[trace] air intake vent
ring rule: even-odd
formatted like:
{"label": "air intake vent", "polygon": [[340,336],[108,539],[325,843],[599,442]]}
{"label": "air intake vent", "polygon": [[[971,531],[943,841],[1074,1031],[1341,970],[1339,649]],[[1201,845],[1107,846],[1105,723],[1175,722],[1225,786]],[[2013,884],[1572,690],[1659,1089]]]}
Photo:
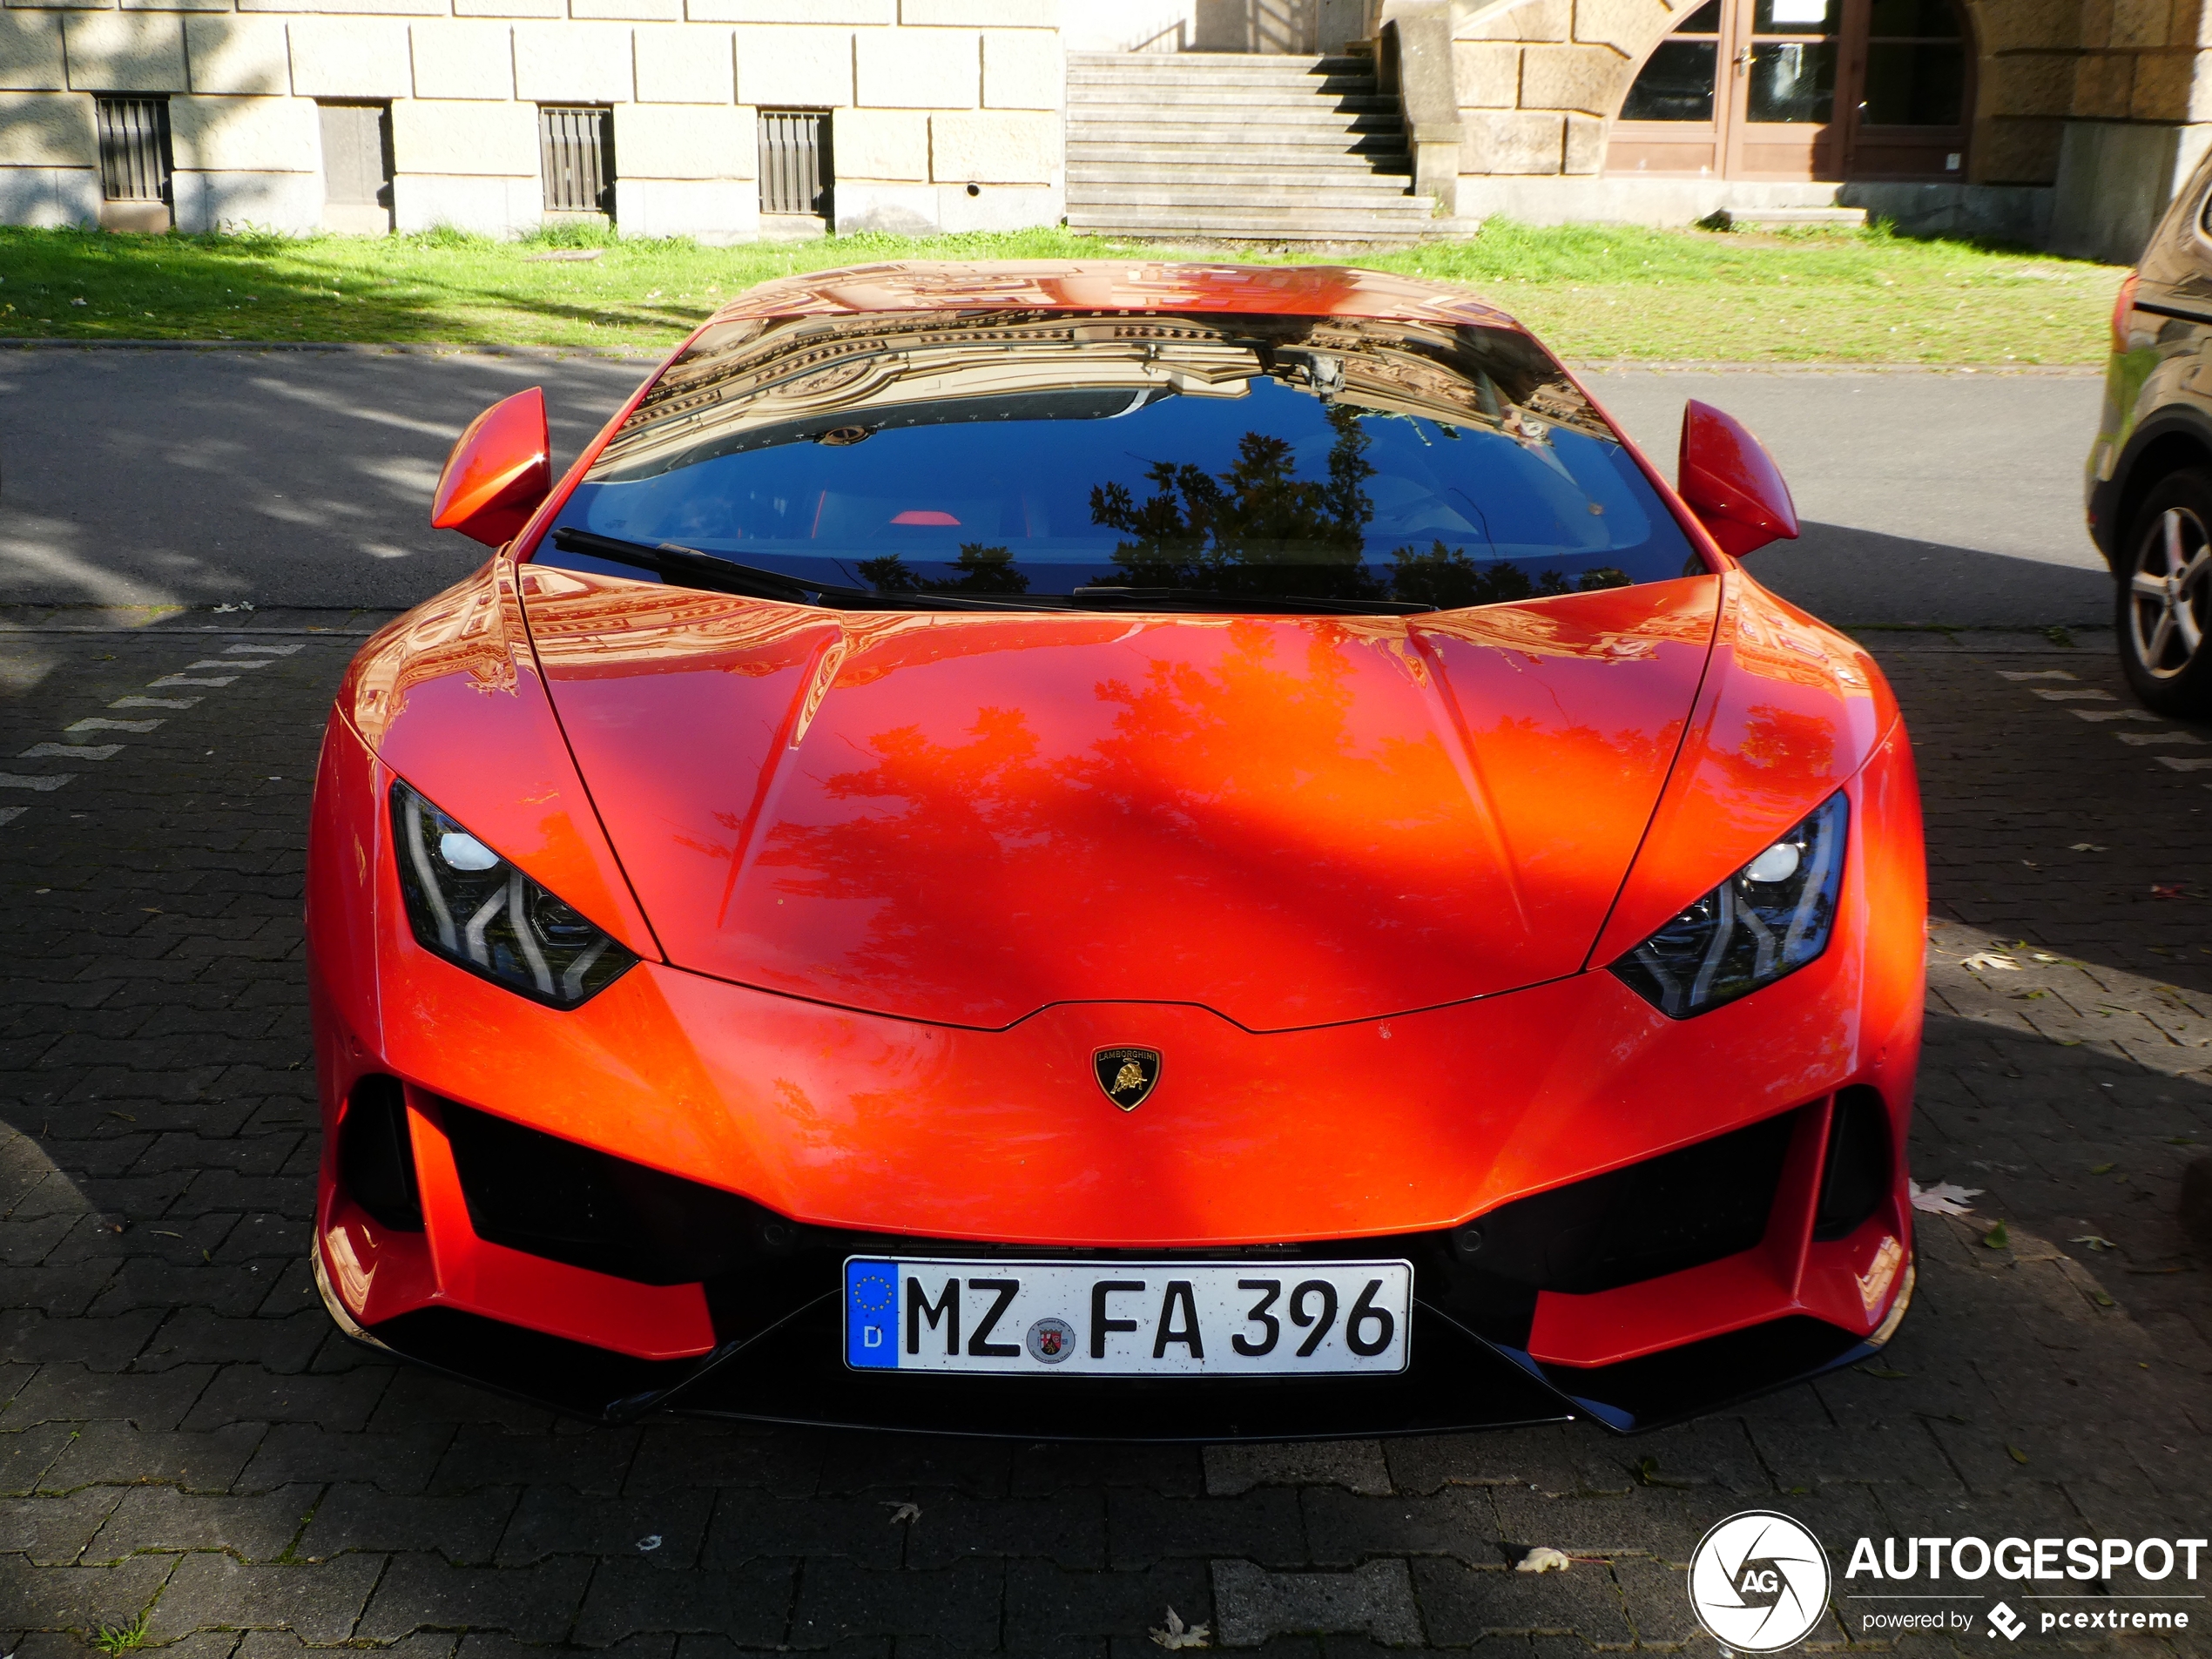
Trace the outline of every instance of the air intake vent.
{"label": "air intake vent", "polygon": [[1892,1168],[1889,1112],[1881,1095],[1871,1086],[1857,1085],[1840,1090],[1835,1101],[1813,1231],[1815,1239],[1827,1241],[1845,1238],[1875,1213],[1890,1187]]}
{"label": "air intake vent", "polygon": [[356,1204],[377,1221],[397,1231],[422,1231],[423,1223],[402,1087],[395,1077],[373,1074],[361,1077],[353,1088],[339,1131],[340,1179]]}

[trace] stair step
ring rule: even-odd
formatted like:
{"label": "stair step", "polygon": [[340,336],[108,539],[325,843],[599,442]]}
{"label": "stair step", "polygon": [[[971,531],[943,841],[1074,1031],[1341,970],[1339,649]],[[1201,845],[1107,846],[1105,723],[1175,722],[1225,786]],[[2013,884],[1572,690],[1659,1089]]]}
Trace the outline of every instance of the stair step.
{"label": "stair step", "polygon": [[1071,106],[1068,116],[1071,125],[1142,129],[1217,125],[1233,129],[1257,128],[1291,134],[1312,129],[1367,133],[1397,131],[1403,124],[1396,111],[1341,113],[1327,109],[1271,105],[1237,110],[1192,100],[1180,103],[1153,103],[1117,106],[1108,111],[1081,105]]}
{"label": "stair step", "polygon": [[1069,205],[1068,219],[1072,228],[1106,222],[1125,225],[1142,224],[1159,228],[1214,231],[1240,230],[1249,233],[1282,233],[1345,234],[1369,230],[1399,233],[1420,233],[1434,220],[1425,198],[1417,207],[1399,213],[1370,209],[1336,210],[1317,207],[1271,211],[1229,207],[1175,208],[1150,204]]}
{"label": "stair step", "polygon": [[1167,90],[1150,84],[1123,88],[1070,88],[1069,108],[1105,112],[1130,108],[1161,108],[1201,103],[1208,108],[1298,111],[1379,115],[1398,118],[1400,105],[1395,98],[1377,93],[1283,93],[1263,89],[1224,88],[1178,89],[1171,95]]}
{"label": "stair step", "polygon": [[1269,54],[1200,51],[1178,53],[1154,52],[1069,52],[1066,61],[1072,66],[1092,68],[1120,65],[1149,69],[1166,65],[1193,65],[1221,70],[1247,69],[1278,72],[1375,72],[1372,58],[1339,54]]}
{"label": "stair step", "polygon": [[1233,181],[1240,187],[1333,191],[1384,184],[1401,189],[1411,178],[1410,165],[1395,168],[1372,167],[1355,157],[1345,166],[1226,166],[1212,164],[1138,164],[1119,159],[1077,162],[1071,159],[1067,170],[1068,185],[1187,184],[1203,185]]}
{"label": "stair step", "polygon": [[1066,200],[1072,205],[1159,206],[1164,207],[1223,207],[1294,211],[1312,208],[1394,211],[1417,202],[1422,217],[1429,212],[1428,199],[1411,197],[1402,186],[1332,185],[1323,193],[1298,186],[1253,187],[1239,182],[1204,185],[1182,183],[1077,182],[1069,180]]}
{"label": "stair step", "polygon": [[1369,244],[1385,246],[1414,245],[1439,233],[1367,226],[1339,227],[1275,225],[1251,226],[1177,220],[1173,222],[1095,218],[1080,221],[1071,217],[1067,226],[1072,233],[1159,242],[1197,240],[1264,244]]}

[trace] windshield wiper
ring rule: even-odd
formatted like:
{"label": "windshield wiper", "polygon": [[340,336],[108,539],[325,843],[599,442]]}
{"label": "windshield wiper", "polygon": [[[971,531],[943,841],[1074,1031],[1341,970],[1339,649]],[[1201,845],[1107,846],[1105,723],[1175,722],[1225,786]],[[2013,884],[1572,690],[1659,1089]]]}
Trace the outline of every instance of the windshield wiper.
{"label": "windshield wiper", "polygon": [[1258,614],[1278,613],[1303,614],[1413,615],[1436,611],[1440,607],[1430,604],[1364,598],[1339,599],[1172,588],[1149,588],[1089,585],[1076,588],[1070,596],[1073,604],[1082,607],[1224,611]]}
{"label": "windshield wiper", "polygon": [[646,544],[564,526],[552,531],[554,544],[562,550],[651,571],[677,584],[781,602],[845,610],[1028,610],[1053,603],[1049,599],[989,599],[917,591],[892,591],[816,582],[740,563],[674,543]]}

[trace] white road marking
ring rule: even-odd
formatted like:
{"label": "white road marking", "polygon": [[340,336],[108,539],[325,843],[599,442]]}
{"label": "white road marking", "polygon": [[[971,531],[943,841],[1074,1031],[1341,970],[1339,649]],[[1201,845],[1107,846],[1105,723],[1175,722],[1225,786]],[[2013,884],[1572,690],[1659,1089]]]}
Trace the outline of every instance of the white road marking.
{"label": "white road marking", "polygon": [[64,745],[51,742],[41,742],[21,752],[17,758],[60,758],[90,760],[106,760],[120,751],[125,745],[118,744],[91,745]]}
{"label": "white road marking", "polygon": [[236,682],[236,676],[219,678],[194,678],[182,674],[172,674],[147,683],[152,687],[175,685],[195,685],[214,687],[226,686]]}
{"label": "white road marking", "polygon": [[196,696],[179,698],[154,698],[134,695],[118,699],[107,705],[113,709],[154,707],[183,710],[193,706],[203,698]]}
{"label": "white road marking", "polygon": [[[220,658],[201,659],[184,665],[185,672],[208,669],[235,671],[254,669],[272,665],[270,660],[253,661],[232,661]],[[2108,696],[2108,693],[2097,693],[2101,696]]]}
{"label": "white road marking", "polygon": [[2054,669],[2043,671],[1999,671],[2000,677],[2013,681],[2024,681],[2043,679],[2072,681],[2077,678],[2066,671]]}
{"label": "white road marking", "polygon": [[[2065,690],[2037,687],[2030,689],[2033,694],[2042,699],[2052,701],[2114,701],[2113,694],[2106,691],[2093,689]],[[206,664],[193,664],[194,668]]]}
{"label": "white road marking", "polygon": [[2178,731],[2166,731],[2155,732],[2118,732],[2114,734],[2123,743],[2137,746],[2160,743],[2202,744],[2205,739],[2194,734]]}
{"label": "white road marking", "polygon": [[2162,765],[2175,771],[2185,772],[2212,770],[2212,758],[2179,757],[2161,754],[2155,758]]}
{"label": "white road marking", "polygon": [[268,653],[276,656],[289,656],[305,648],[303,644],[235,644],[226,647],[226,654]]}
{"label": "white road marking", "polygon": [[160,718],[143,720],[117,720],[100,718],[89,718],[76,722],[64,728],[64,735],[108,730],[141,733],[151,732],[165,722]]}
{"label": "white road marking", "polygon": [[32,776],[0,772],[0,787],[29,789],[42,792],[51,792],[73,780],[74,774],[56,774]]}
{"label": "white road marking", "polygon": [[27,807],[20,806],[0,807],[0,826],[3,826],[27,811]]}
{"label": "white road marking", "polygon": [[2067,711],[2084,721],[2099,722],[2125,719],[2146,721],[2155,721],[2161,718],[2144,710],[2133,708],[2116,710],[2088,710],[2074,708]]}

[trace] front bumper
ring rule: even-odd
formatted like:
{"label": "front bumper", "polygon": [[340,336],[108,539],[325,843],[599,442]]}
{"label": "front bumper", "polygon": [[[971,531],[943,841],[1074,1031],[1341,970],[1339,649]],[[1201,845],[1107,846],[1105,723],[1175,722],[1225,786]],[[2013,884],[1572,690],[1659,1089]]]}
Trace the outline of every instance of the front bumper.
{"label": "front bumper", "polygon": [[[1893,1332],[1912,1282],[1902,1147],[1920,1027],[1921,944],[1917,802],[1898,733],[1851,786],[1854,827],[1836,935],[1821,960],[1750,998],[1689,1021],[1667,1021],[1602,970],[1468,1003],[1320,1028],[1258,1035],[1189,1006],[1056,1005],[999,1032],[936,1027],[765,994],[647,961],[577,1011],[544,1009],[427,955],[408,933],[378,806],[391,779],[341,722],[332,725],[310,846],[310,955],[327,1139],[315,1244],[317,1278],[341,1324],[412,1359],[591,1417],[618,1419],[658,1407],[769,1419],[1051,1437],[1273,1438],[1503,1426],[1586,1413],[1623,1431],[1687,1417],[1865,1357]],[[833,1291],[844,1253],[915,1246],[961,1251],[1402,1254],[1417,1262],[1413,1368],[1394,1380],[1112,1383],[863,1376],[844,1370]],[[638,1172],[606,1189],[700,1194],[735,1208],[728,1250],[685,1270],[518,1229],[469,1170],[468,1127],[489,1121]],[[373,1214],[340,1167],[347,1118],[369,1078],[396,1079],[420,1198],[413,1226]],[[1834,1124],[1848,1116],[1879,1123],[1887,1149],[1878,1188],[1846,1227],[1824,1213]],[[1093,1049],[1137,1042],[1169,1053],[1161,1084],[1136,1112],[1116,1110],[1089,1076]],[[1645,1246],[1581,1246],[1554,1261],[1545,1242],[1599,1214],[1643,1214]],[[1649,1177],[1750,1136],[1763,1147],[1750,1187],[1728,1172]],[[1507,1241],[1516,1213],[1541,1221],[1507,1255],[1473,1265],[1453,1239],[1476,1218]],[[1757,1207],[1750,1233],[1681,1240],[1731,1186]],[[1649,1185],[1643,1211],[1622,1209],[1619,1182]],[[1570,1214],[1541,1209],[1575,1191],[1597,1200]],[[584,1191],[556,1170],[537,1191]]]}

